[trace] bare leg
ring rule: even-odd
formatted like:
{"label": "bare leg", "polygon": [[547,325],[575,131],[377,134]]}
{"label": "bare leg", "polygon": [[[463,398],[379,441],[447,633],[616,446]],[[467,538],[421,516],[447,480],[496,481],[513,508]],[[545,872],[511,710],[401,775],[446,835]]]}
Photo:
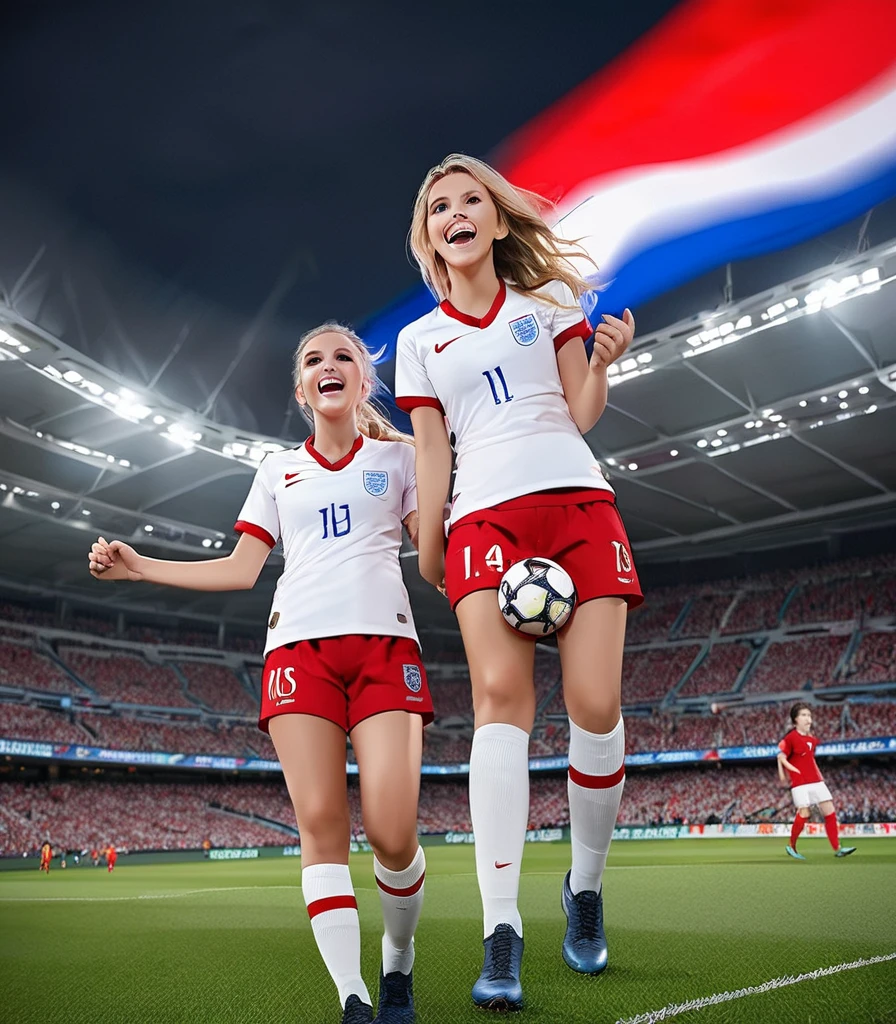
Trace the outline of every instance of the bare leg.
{"label": "bare leg", "polygon": [[348,867],[350,824],[346,785],[344,731],[333,722],[311,715],[289,714],[275,717],[270,722],[270,734],[278,755],[296,815],[302,846],[302,889],[318,949],[337,988],[342,1006],[352,994],[369,1005],[371,1000],[360,971],[360,931],[356,901]]}

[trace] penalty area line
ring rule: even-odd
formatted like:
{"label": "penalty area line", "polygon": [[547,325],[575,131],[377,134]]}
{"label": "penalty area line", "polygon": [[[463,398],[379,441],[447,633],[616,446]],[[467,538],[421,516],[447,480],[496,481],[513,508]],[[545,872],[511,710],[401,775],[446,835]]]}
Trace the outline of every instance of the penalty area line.
{"label": "penalty area line", "polygon": [[757,985],[697,998],[678,1004],[670,1004],[660,1009],[639,1014],[633,1017],[616,1020],[616,1024],[653,1024],[667,1020],[684,1013],[692,1012],[708,1007],[763,993],[851,970],[889,961],[896,960],[896,952],[888,954],[859,959],[795,975],[782,976]]}
{"label": "penalty area line", "polygon": [[194,889],[171,893],[149,894],[137,894],[125,896],[68,896],[46,897],[0,897],[0,902],[5,903],[22,902],[26,903],[45,902],[111,902],[174,899],[211,893],[269,890],[294,890],[298,892],[300,887],[295,885],[283,886],[259,886],[219,887]]}

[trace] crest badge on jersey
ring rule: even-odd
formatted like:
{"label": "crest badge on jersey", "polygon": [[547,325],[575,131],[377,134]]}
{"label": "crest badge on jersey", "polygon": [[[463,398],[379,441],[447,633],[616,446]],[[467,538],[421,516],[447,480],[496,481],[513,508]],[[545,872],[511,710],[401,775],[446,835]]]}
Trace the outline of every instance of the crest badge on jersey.
{"label": "crest badge on jersey", "polygon": [[383,471],[363,471],[363,484],[366,491],[373,496],[381,496],[386,493],[388,486],[388,473]]}
{"label": "crest badge on jersey", "polygon": [[539,335],[539,325],[536,318],[533,314],[529,314],[509,322],[510,329],[517,343],[522,346],[530,346],[536,341]]}
{"label": "crest badge on jersey", "polygon": [[404,664],[403,667],[404,680],[405,684],[410,691],[417,694],[422,689],[422,678],[419,666],[411,664]]}

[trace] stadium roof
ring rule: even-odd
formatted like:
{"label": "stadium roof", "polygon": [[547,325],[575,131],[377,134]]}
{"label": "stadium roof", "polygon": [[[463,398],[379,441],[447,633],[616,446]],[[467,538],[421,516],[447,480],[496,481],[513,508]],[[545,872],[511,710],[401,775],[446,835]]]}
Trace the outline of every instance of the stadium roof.
{"label": "stadium roof", "polygon": [[[608,470],[639,561],[661,561],[796,543],[830,531],[896,523],[896,331],[896,240],[639,338],[612,380],[609,407],[588,440]],[[3,551],[2,579],[39,590],[50,589],[106,603],[110,609],[149,608],[256,623],[264,620],[279,559],[276,553],[255,592],[223,595],[97,584],[86,574],[85,553],[96,532],[128,540],[150,553],[197,558],[231,548],[233,522],[264,451],[299,442],[308,434],[296,417],[289,440],[242,431],[203,416],[103,367],[7,306],[0,309],[0,451],[0,547]],[[421,625],[453,627],[443,600],[418,579],[412,551],[405,554],[406,575]]]}

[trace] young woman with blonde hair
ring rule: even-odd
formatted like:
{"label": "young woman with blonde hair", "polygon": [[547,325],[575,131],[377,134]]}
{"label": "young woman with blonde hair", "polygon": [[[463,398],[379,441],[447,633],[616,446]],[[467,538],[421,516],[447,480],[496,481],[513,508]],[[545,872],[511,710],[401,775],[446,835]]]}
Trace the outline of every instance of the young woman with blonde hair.
{"label": "young woman with blonde hair", "polygon": [[416,541],[417,523],[413,446],[369,402],[377,383],[369,353],[360,338],[344,325],[329,322],[303,335],[294,358],[295,395],[314,427],[314,435],[298,448],[268,455],[259,468],[235,527],[241,536],[231,555],[213,560],[183,562],[148,559],[123,542],[100,539],[90,548],[89,569],[97,579],[144,581],[201,590],[250,589],[273,546],[282,538],[285,561],[268,622],[259,725],[272,736],[295,811],[302,843],[302,888],[317,945],[340,996],[344,1024],[366,1024],[373,1019],[371,1000],[360,973],[360,935],[357,907],[348,866],[350,823],[345,764],[346,734],[350,735],[359,767],[364,828],[375,853],[374,865],[384,918],[378,1020],[384,1024],[409,1024],[415,1019],[412,987],[413,937],[422,907],[425,859],[416,834],[423,725],[432,720],[432,706],[399,559],[403,525]]}
{"label": "young woman with blonde hair", "polygon": [[[578,606],[558,637],[565,700],[570,718],[569,782],[573,864],[560,893],[568,924],[561,954],[573,970],[594,975],[606,967],[601,880],[623,787],[624,734],[621,713],[621,668],[627,609],[643,600],[612,490],[582,435],[594,426],[607,404],[607,367],[627,350],[635,324],[628,309],[621,320],[607,315],[597,329],[590,360],[584,344],[593,332],[578,302],[587,285],[570,261],[583,253],[556,237],[545,219],[549,203],[514,186],[482,161],[454,153],[427,173],[415,201],[410,238],[412,251],[440,306],[401,331],[397,344],[396,403],[411,414],[417,449],[420,572],[446,593],[458,618],[470,667],[475,717],[469,787],[478,879],[483,904],[485,963],[472,992],[475,1005],[500,1011],[521,1007],[522,922],[516,902],[528,814],[528,741],[535,714],[534,643],[504,623],[495,594],[505,569],[521,558],[540,554],[563,564],[577,586]],[[449,433],[455,435],[456,469],[446,550],[442,516],[453,469]]]}

